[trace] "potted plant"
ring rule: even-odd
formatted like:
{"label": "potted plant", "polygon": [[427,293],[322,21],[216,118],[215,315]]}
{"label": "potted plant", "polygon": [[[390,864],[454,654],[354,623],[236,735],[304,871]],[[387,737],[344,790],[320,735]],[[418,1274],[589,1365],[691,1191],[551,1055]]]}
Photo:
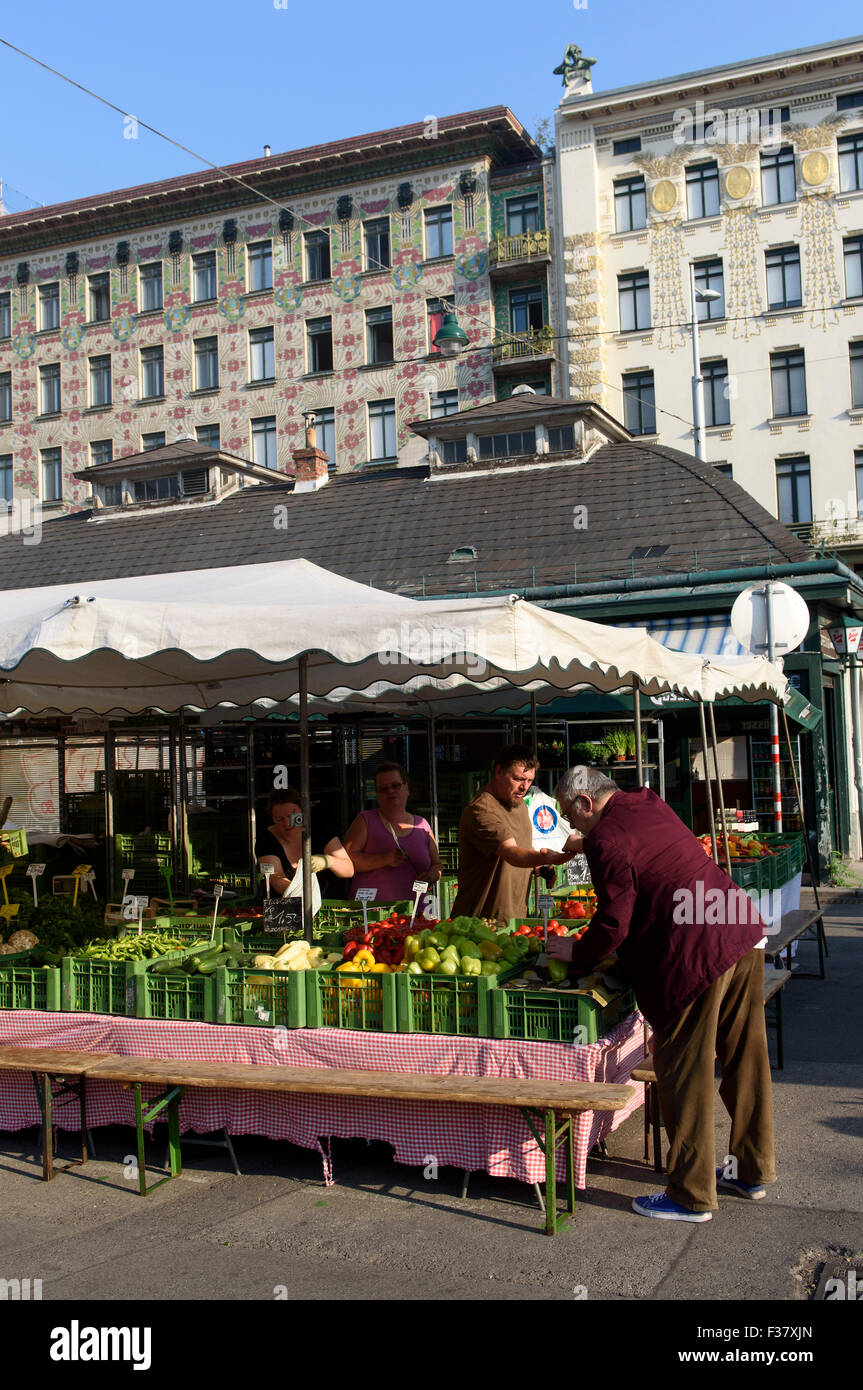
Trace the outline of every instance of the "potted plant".
{"label": "potted plant", "polygon": [[627,731],[621,728],[613,730],[607,733],[603,741],[603,747],[610,762],[625,761],[627,756]]}

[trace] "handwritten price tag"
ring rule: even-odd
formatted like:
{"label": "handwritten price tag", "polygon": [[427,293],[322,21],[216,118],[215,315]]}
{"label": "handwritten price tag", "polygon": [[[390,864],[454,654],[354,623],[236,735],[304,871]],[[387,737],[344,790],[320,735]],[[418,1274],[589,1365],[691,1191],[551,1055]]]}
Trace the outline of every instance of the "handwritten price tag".
{"label": "handwritten price tag", "polygon": [[26,875],[32,878],[40,877],[44,873],[46,865],[43,863],[32,863],[27,866]]}
{"label": "handwritten price tag", "polygon": [[365,903],[373,902],[377,896],[377,889],[373,888],[362,888],[357,891],[356,900]]}

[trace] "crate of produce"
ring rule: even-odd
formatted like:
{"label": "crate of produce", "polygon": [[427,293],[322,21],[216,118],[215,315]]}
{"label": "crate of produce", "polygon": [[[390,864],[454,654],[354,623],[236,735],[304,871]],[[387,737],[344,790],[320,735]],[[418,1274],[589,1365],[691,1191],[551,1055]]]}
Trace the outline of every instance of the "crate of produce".
{"label": "crate of produce", "polygon": [[270,1027],[305,1028],[307,1019],[307,986],[305,977],[308,971],[267,970],[252,966],[241,966],[236,968],[219,968],[215,975],[215,1021],[221,1024]]}
{"label": "crate of produce", "polygon": [[365,971],[345,972],[334,967],[300,972],[306,979],[306,1026],[348,1029],[361,1031],[400,1032],[397,1013],[396,984],[406,976]]}
{"label": "crate of produce", "polygon": [[433,973],[418,975],[405,972],[391,977],[395,985],[398,1031],[404,1033],[426,1033],[491,1038],[493,1025],[491,999],[503,982],[519,974],[523,966],[515,965],[495,976],[439,975]]}
{"label": "crate of produce", "polygon": [[490,994],[493,1034],[494,1038],[567,1043],[585,1045],[598,1041],[623,1019],[633,1013],[637,1006],[633,991],[628,988],[613,997],[603,1006],[586,991],[550,989],[518,989],[504,985]]}
{"label": "crate of produce", "polygon": [[452,909],[458,889],[457,877],[455,873],[443,872],[439,883],[440,895],[440,907],[442,920],[451,917]]}
{"label": "crate of produce", "polygon": [[33,964],[30,951],[0,956],[0,1010],[28,1010],[59,1011],[61,1006],[60,968],[53,966],[40,966]]}
{"label": "crate of produce", "polygon": [[[208,916],[194,916],[180,917],[172,915],[158,915],[152,925],[155,929],[167,932],[176,937],[186,946],[202,940],[210,941],[213,928],[212,913]],[[225,932],[232,932],[229,939],[233,939],[232,929],[223,919],[217,922],[212,940],[214,944],[222,944]],[[126,923],[121,936],[137,934],[137,925]]]}
{"label": "crate of produce", "polygon": [[742,889],[762,891],[768,886],[768,874],[765,867],[767,860],[759,858],[760,859],[732,859],[731,863],[730,876],[736,885]]}
{"label": "crate of produce", "polygon": [[27,836],[25,829],[6,829],[0,831],[0,847],[5,848],[13,858],[18,858],[28,854]]}
{"label": "crate of produce", "polygon": [[[137,1005],[136,977],[160,956],[160,952],[140,958],[123,958],[120,954],[115,958],[101,959],[93,955],[66,955],[61,962],[61,1011],[112,1014],[135,1018]],[[164,953],[181,959],[183,947],[178,945],[177,950]]]}
{"label": "crate of produce", "polygon": [[772,852],[761,859],[766,877],[764,887],[771,889],[778,889],[793,878],[792,865],[793,860],[792,851],[784,836],[763,836],[762,838]]}
{"label": "crate of produce", "polygon": [[134,1015],[141,1019],[158,1019],[176,1021],[217,1022],[215,981],[213,976],[194,975],[179,971],[169,974],[152,974],[146,968],[136,970],[132,976],[134,999]]}

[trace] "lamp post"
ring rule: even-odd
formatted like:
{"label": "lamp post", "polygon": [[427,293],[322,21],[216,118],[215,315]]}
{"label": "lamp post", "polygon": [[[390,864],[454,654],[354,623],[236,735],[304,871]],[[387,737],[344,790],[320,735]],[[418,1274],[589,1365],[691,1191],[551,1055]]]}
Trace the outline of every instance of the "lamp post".
{"label": "lamp post", "polygon": [[858,833],[863,853],[863,747],[861,743],[860,693],[859,676],[860,665],[858,656],[863,630],[863,622],[852,615],[843,614],[838,622],[828,628],[828,634],[843,664],[849,673],[850,696],[851,704],[854,777],[858,806]]}
{"label": "lamp post", "polygon": [[703,433],[704,428],[703,381],[700,368],[698,322],[696,304],[719,300],[721,296],[718,291],[706,289],[701,291],[695,287],[695,266],[693,262],[690,267],[690,286],[691,296],[693,367],[692,388],[695,456],[701,460],[705,460]]}

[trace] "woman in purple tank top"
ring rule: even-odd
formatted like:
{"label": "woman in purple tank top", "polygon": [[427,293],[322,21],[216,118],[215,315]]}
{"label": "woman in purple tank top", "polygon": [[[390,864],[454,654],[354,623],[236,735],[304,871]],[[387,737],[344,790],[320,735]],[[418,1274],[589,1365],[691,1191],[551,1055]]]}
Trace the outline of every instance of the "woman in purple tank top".
{"label": "woman in purple tank top", "polygon": [[412,885],[418,879],[434,884],[440,876],[442,865],[428,821],[405,810],[410,790],[403,769],[396,763],[383,763],[376,769],[375,782],[378,810],[361,812],[349,828],[343,842],[345,848],[357,871],[351,883],[351,897],[361,888],[377,889],[377,900],[384,903],[413,898]]}

